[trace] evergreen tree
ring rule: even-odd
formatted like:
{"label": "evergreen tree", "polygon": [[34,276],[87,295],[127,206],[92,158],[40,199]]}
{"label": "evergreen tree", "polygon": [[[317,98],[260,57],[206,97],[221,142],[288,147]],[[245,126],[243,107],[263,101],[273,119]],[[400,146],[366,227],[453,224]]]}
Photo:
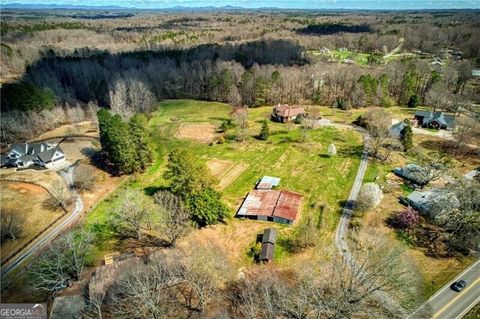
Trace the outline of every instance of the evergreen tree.
{"label": "evergreen tree", "polygon": [[264,122],[262,124],[261,130],[259,136],[257,137],[261,140],[267,140],[269,138],[270,134],[270,132],[267,120],[264,120]]}
{"label": "evergreen tree", "polygon": [[123,121],[119,115],[112,115],[109,111],[102,109],[98,113],[98,117],[100,132],[100,141],[103,150],[112,164],[114,164],[119,172],[125,174],[130,174],[135,172],[135,151],[133,142],[128,125]]}
{"label": "evergreen tree", "polygon": [[170,188],[172,192],[184,200],[187,208],[192,213],[192,218],[198,225],[203,226],[215,223],[225,217],[228,210],[225,205],[221,202],[221,194],[213,189],[216,182],[215,178],[211,174],[205,164],[200,162],[188,151],[178,149],[171,152],[168,158],[167,169],[164,176],[170,183]]}
{"label": "evergreen tree", "polygon": [[170,183],[170,187],[172,192],[183,199],[206,188],[212,188],[216,181],[204,163],[198,161],[198,159],[194,157],[192,153],[183,150],[175,149],[168,155],[167,169],[164,176]]}
{"label": "evergreen tree", "polygon": [[401,133],[401,142],[405,150],[406,151],[407,151],[413,147],[413,135],[412,128],[410,124],[407,124]]}
{"label": "evergreen tree", "polygon": [[221,201],[221,194],[218,192],[210,188],[206,188],[202,190],[191,195],[186,198],[186,205],[188,209],[192,214],[192,218],[199,226],[203,226],[213,224],[225,218],[227,214],[228,209]]}
{"label": "evergreen tree", "polygon": [[130,135],[133,141],[133,145],[135,150],[135,171],[144,171],[147,167],[153,160],[153,150],[151,137],[148,130],[147,125],[147,119],[145,115],[140,113],[138,113],[132,117],[129,122]]}
{"label": "evergreen tree", "polygon": [[410,108],[416,108],[420,103],[420,99],[418,95],[416,94],[412,94],[414,95],[411,95],[408,101],[407,106]]}

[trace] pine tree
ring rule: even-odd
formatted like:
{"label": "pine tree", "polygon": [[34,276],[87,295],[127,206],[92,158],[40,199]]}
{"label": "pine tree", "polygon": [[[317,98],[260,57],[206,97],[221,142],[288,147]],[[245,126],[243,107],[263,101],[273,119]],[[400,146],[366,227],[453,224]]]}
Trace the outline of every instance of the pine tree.
{"label": "pine tree", "polygon": [[129,122],[129,126],[131,137],[133,141],[133,146],[135,150],[135,171],[144,171],[147,167],[153,160],[153,149],[151,137],[148,130],[147,125],[147,119],[145,115],[140,113],[138,113],[132,117]]}
{"label": "pine tree", "polygon": [[407,106],[410,108],[415,108],[420,104],[420,100],[418,95],[416,94],[412,94],[414,95],[411,95],[408,101]]}
{"label": "pine tree", "polygon": [[130,135],[130,131],[128,125],[123,121],[119,115],[113,115],[106,110],[102,109],[98,113],[98,117],[100,132],[100,140],[102,148],[111,163],[114,164],[117,169],[120,173],[127,174],[135,173],[135,151],[133,141]]}
{"label": "pine tree", "polygon": [[407,124],[403,130],[402,130],[400,139],[405,151],[407,151],[413,147],[413,135],[412,128],[410,124]]}
{"label": "pine tree", "polygon": [[215,182],[215,178],[211,174],[205,164],[201,162],[188,151],[176,149],[171,152],[168,157],[167,168],[164,176],[170,183],[171,192],[184,199],[191,195],[200,191],[206,188],[213,188]]}
{"label": "pine tree", "polygon": [[172,151],[169,155],[167,165],[167,169],[164,176],[170,183],[170,188],[171,192],[183,199],[187,208],[192,213],[192,218],[198,225],[203,226],[215,223],[224,218],[227,214],[228,210],[225,205],[221,202],[221,194],[213,189],[216,181],[204,163],[200,162],[193,154],[185,150],[177,150]]}
{"label": "pine tree", "polygon": [[267,120],[264,120],[264,122],[262,124],[261,130],[259,136],[257,137],[261,140],[267,140],[269,138],[270,134],[270,132]]}

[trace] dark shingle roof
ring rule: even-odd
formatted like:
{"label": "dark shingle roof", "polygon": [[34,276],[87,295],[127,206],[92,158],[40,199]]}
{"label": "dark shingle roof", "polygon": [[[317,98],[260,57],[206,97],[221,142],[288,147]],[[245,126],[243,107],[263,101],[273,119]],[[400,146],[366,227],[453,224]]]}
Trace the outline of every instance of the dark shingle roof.
{"label": "dark shingle roof", "polygon": [[429,117],[431,113],[430,111],[416,111],[415,114],[415,116]]}
{"label": "dark shingle roof", "polygon": [[427,124],[435,120],[436,121],[443,125],[445,125],[449,127],[454,127],[455,125],[455,118],[451,115],[444,114],[444,113],[439,111],[434,113],[433,113],[429,111],[416,111],[415,116],[423,117],[424,119],[424,123]]}
{"label": "dark shingle roof", "polygon": [[56,146],[56,147],[42,152],[38,154],[38,156],[44,163],[51,161],[56,151],[59,151],[63,153],[59,146]]}
{"label": "dark shingle roof", "polygon": [[38,158],[37,157],[36,155],[30,155],[29,154],[21,156],[17,159],[22,162],[27,162],[32,161]]}
{"label": "dark shingle roof", "polygon": [[274,252],[275,248],[274,244],[268,243],[264,243],[266,244],[262,244],[262,250],[259,259],[265,261],[273,260],[274,258]]}
{"label": "dark shingle roof", "polygon": [[11,151],[15,151],[17,153],[21,155],[27,154],[28,152],[28,144],[22,143],[18,144],[14,144],[11,148]]}
{"label": "dark shingle roof", "polygon": [[262,243],[268,243],[275,244],[277,235],[276,229],[270,228],[265,230],[262,239]]}

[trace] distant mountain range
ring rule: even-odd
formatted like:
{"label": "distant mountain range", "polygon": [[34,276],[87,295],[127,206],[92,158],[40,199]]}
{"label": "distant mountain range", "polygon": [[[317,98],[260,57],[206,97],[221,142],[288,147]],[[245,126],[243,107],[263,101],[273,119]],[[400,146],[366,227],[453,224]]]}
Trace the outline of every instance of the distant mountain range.
{"label": "distant mountain range", "polygon": [[[150,10],[173,11],[210,11],[214,10],[218,11],[243,10],[322,10],[326,11],[359,10],[433,10],[438,9],[442,10],[466,8],[480,9],[480,2],[477,0],[453,0],[445,2],[421,2],[393,0],[386,0],[382,1],[374,0],[366,0],[362,1],[354,0],[341,0],[322,2],[316,3],[320,8],[315,8],[315,2],[312,1],[308,6],[303,2],[293,2],[283,1],[281,2],[269,1],[264,2],[266,7],[256,7],[256,5],[263,2],[256,0],[247,1],[245,7],[228,5],[220,6],[199,6],[201,7],[188,6],[158,7],[149,2],[148,6],[142,7],[132,6],[100,5],[82,5],[60,4],[48,4],[34,3],[30,4],[18,3],[12,3],[0,4],[0,9],[35,10],[134,10]],[[276,7],[279,3],[287,4],[288,8]],[[273,4],[273,6],[268,5]]]}
{"label": "distant mountain range", "polygon": [[[193,11],[191,10],[199,11],[222,10],[244,10],[249,8],[245,8],[238,6],[233,6],[229,5],[216,7],[217,6],[193,7],[177,6],[166,8],[150,9],[129,7],[115,6],[103,6],[81,5],[71,5],[65,4],[61,5],[53,4],[34,4],[12,3],[7,4],[0,4],[1,9],[10,9],[33,10],[53,10],[57,9],[70,10],[153,10],[176,11]],[[261,8],[264,9],[280,9],[278,8]]]}
{"label": "distant mountain range", "polygon": [[34,4],[12,3],[7,4],[2,4],[0,5],[2,9],[20,9],[27,10],[56,9],[91,10],[116,10],[129,9],[129,8],[118,6],[95,6],[75,5],[71,5],[65,4],[61,5],[51,4]]}

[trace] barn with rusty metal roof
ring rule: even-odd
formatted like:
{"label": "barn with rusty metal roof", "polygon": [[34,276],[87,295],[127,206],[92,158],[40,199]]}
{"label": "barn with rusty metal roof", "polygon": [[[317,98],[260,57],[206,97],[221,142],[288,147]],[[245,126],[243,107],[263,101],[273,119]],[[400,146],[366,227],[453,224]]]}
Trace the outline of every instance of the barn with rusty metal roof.
{"label": "barn with rusty metal roof", "polygon": [[[266,184],[275,185],[275,186],[279,184],[280,179],[267,176],[267,179],[263,179],[257,184],[257,188],[249,192],[238,211],[236,217],[253,219],[265,221],[271,221],[286,224],[293,224],[299,211],[302,199],[302,195],[297,193],[285,190],[275,190],[268,188]],[[272,179],[275,179],[273,184],[271,183]],[[265,180],[269,180],[271,182],[266,182]]]}

